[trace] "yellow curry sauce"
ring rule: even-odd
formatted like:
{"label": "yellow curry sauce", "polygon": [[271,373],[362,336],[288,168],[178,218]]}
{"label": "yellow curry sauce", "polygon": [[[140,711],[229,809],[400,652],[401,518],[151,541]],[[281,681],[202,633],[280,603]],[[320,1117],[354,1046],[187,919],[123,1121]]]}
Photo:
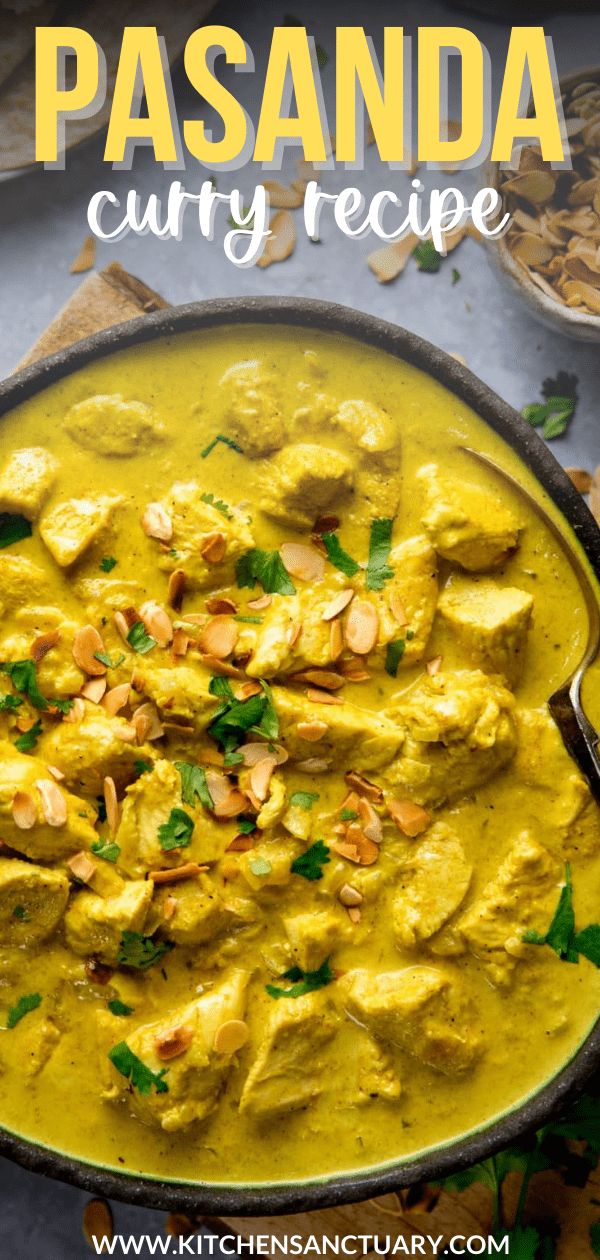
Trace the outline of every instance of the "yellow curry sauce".
{"label": "yellow curry sauce", "polygon": [[588,624],[580,591],[558,545],[527,505],[457,449],[464,442],[488,452],[541,496],[525,467],[465,405],[415,368],[353,342],[299,329],[245,327],[177,337],[106,358],[54,385],[4,418],[0,431],[0,511],[31,519],[32,533],[0,549],[0,695],[6,698],[0,718],[0,1011],[0,1122],[67,1153],[133,1172],[226,1182],[294,1179],[373,1165],[451,1139],[516,1104],[572,1056],[597,1015],[600,974],[586,957],[567,965],[549,946],[524,943],[526,932],[547,933],[570,862],[577,929],[598,917],[600,815],[548,716],[544,702],[579,659]]}

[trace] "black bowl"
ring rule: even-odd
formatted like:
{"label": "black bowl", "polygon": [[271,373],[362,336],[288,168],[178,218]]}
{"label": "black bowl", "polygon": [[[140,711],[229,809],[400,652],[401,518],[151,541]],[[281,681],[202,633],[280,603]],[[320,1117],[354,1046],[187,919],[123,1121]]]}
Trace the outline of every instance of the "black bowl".
{"label": "black bowl", "polygon": [[[90,362],[125,348],[196,330],[236,324],[270,324],[306,327],[356,339],[404,360],[431,376],[461,399],[517,452],[573,528],[594,570],[600,578],[600,532],[587,506],[545,444],[519,415],[467,369],[427,341],[399,327],[346,307],[318,300],[269,297],[214,300],[167,309],[100,332],[21,371],[0,385],[0,416],[39,391]],[[488,1157],[544,1123],[571,1100],[600,1063],[600,1018],[574,1056],[549,1082],[499,1118],[486,1123],[476,1131],[418,1155],[363,1171],[338,1173],[299,1182],[236,1185],[167,1181],[137,1174],[122,1173],[66,1156],[0,1128],[0,1152],[28,1169],[77,1185],[90,1193],[149,1207],[212,1217],[286,1214],[337,1206],[388,1193],[421,1181],[434,1181]]]}

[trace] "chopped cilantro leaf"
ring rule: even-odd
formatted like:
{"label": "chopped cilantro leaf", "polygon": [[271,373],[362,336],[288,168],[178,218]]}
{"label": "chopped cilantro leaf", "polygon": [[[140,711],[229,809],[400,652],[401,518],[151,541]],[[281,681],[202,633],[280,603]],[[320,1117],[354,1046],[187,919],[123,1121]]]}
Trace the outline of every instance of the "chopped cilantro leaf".
{"label": "chopped cilantro leaf", "polygon": [[283,978],[293,982],[291,986],[286,989],[270,984],[265,985],[267,993],[275,999],[286,998],[297,998],[305,994],[319,989],[331,983],[335,977],[327,958],[318,970],[310,972],[304,972],[300,967],[294,967],[285,973]]}
{"label": "chopped cilantro leaf", "polygon": [[419,270],[428,273],[437,273],[440,269],[442,261],[442,256],[437,250],[431,240],[423,240],[413,249],[412,254],[415,259]]}
{"label": "chopped cilantro leaf", "polygon": [[23,515],[4,513],[0,513],[0,549],[10,546],[19,541],[31,536],[32,532],[31,524]]}
{"label": "chopped cilantro leaf", "polygon": [[108,1058],[119,1073],[129,1080],[134,1088],[142,1095],[150,1095],[153,1085],[157,1093],[168,1093],[168,1086],[164,1078],[168,1069],[164,1068],[157,1073],[154,1072],[136,1056],[124,1040],[115,1046],[108,1052]]}
{"label": "chopped cilantro leaf", "polygon": [[238,834],[250,834],[257,829],[256,823],[252,818],[238,817],[237,822]]}
{"label": "chopped cilantro leaf", "polygon": [[50,707],[64,715],[65,714],[69,713],[73,706],[74,700],[70,698],[63,699],[53,699],[50,703]]}
{"label": "chopped cilantro leaf", "polygon": [[195,764],[184,762],[175,762],[175,767],[180,774],[181,782],[181,797],[184,804],[194,807],[197,798],[205,809],[210,810],[215,806],[207,785],[205,770],[201,767]]}
{"label": "chopped cilantro leaf", "polygon": [[293,873],[301,876],[311,882],[319,880],[323,877],[323,866],[330,862],[329,849],[322,840],[317,840],[308,850],[293,861],[290,868]]}
{"label": "chopped cilantro leaf", "polygon": [[265,551],[254,547],[239,558],[236,565],[236,581],[239,588],[254,588],[259,582],[265,592],[270,594],[277,593],[284,595],[292,595],[296,593],[296,589],[285,568],[278,551]]}
{"label": "chopped cilantro leaf", "polygon": [[234,616],[234,620],[238,622],[258,625],[262,624],[263,618],[259,616],[239,614]]}
{"label": "chopped cilantro leaf", "polygon": [[11,694],[0,696],[0,712],[12,711],[21,706],[23,702],[22,699]]}
{"label": "chopped cilantro leaf", "polygon": [[405,647],[405,639],[399,639],[389,642],[386,648],[385,667],[386,672],[392,677],[396,677],[400,661],[404,655]]}
{"label": "chopped cilantro leaf", "polygon": [[120,846],[115,842],[111,842],[104,839],[100,839],[91,844],[91,852],[98,857],[108,862],[115,863],[120,855]]}
{"label": "chopped cilantro leaf", "polygon": [[187,812],[179,808],[173,808],[167,821],[158,827],[158,837],[162,850],[166,852],[189,846],[194,829],[194,821]]}
{"label": "chopped cilantro leaf", "polygon": [[29,993],[21,996],[15,1005],[8,1010],[6,1029],[13,1029],[25,1015],[33,1011],[39,1007],[42,1001],[42,996],[38,993]]}
{"label": "chopped cilantro leaf", "polygon": [[30,918],[24,906],[20,905],[15,905],[12,911],[12,918],[20,922],[28,922]]}
{"label": "chopped cilantro leaf", "polygon": [[220,499],[215,499],[214,493],[206,492],[201,495],[202,501],[212,506],[226,518],[231,519],[233,518],[233,514],[228,504]]}
{"label": "chopped cilantro leaf", "polygon": [[143,655],[147,653],[157,646],[157,641],[147,633],[143,622],[141,620],[134,623],[127,635],[127,641],[136,652]]}
{"label": "chopped cilantro leaf", "polygon": [[226,767],[238,766],[243,764],[243,757],[239,752],[233,751],[229,751],[224,754],[223,765]]}
{"label": "chopped cilantro leaf", "polygon": [[35,664],[31,659],[4,663],[0,667],[1,671],[9,676],[17,692],[25,695],[36,708],[43,711],[48,708],[48,703],[39,690],[37,682],[37,677]]}
{"label": "chopped cilantro leaf", "polygon": [[117,559],[111,556],[106,556],[102,558],[99,568],[105,573],[110,573],[118,563]]}
{"label": "chopped cilantro leaf", "polygon": [[38,719],[28,730],[24,732],[14,741],[14,745],[17,750],[22,753],[26,753],[34,748],[42,731],[42,721]]}
{"label": "chopped cilantro leaf", "polygon": [[594,924],[590,924],[574,936],[573,943],[574,949],[586,958],[596,966],[600,968],[600,925]]}
{"label": "chopped cilantro leaf", "polygon": [[134,767],[135,775],[136,779],[142,776],[142,775],[151,771],[153,767],[151,762],[141,758],[135,760]]}
{"label": "chopped cilantro leaf", "polygon": [[108,1002],[108,1008],[111,1013],[116,1016],[125,1017],[133,1013],[134,1012],[134,1008],[124,1003],[118,999],[113,999]]}
{"label": "chopped cilantro leaf", "polygon": [[310,810],[315,801],[319,800],[319,793],[303,791],[297,791],[290,796],[290,804],[298,806],[305,810]]}
{"label": "chopped cilantro leaf", "polygon": [[109,654],[104,652],[94,653],[94,658],[109,669],[116,669],[124,662],[125,658],[124,654],[120,654],[113,660]]}
{"label": "chopped cilantro leaf", "polygon": [[[526,943],[538,945],[547,945],[564,961],[576,964],[579,960],[579,952],[585,953],[585,949],[579,951],[576,942],[583,937],[584,946],[594,952],[597,941],[593,925],[578,934],[575,933],[575,919],[573,905],[573,895],[570,866],[567,862],[565,869],[565,882],[561,890],[558,903],[549,928],[545,935],[532,930],[525,932],[523,939]],[[597,928],[598,937],[600,940],[600,928]]]}
{"label": "chopped cilantro leaf", "polygon": [[369,557],[366,572],[366,585],[369,590],[379,591],[383,589],[385,582],[393,576],[393,571],[388,564],[393,524],[393,518],[377,518],[372,521],[370,535]]}
{"label": "chopped cilantro leaf", "polygon": [[340,816],[341,821],[352,821],[357,820],[359,816],[357,812],[351,809],[342,809]]}
{"label": "chopped cilantro leaf", "polygon": [[206,458],[217,445],[218,443],[222,443],[237,452],[243,454],[242,448],[231,438],[225,435],[218,434],[207,446],[201,453],[202,459]]}
{"label": "chopped cilantro leaf", "polygon": [[360,570],[360,566],[343,548],[336,533],[330,532],[322,535],[322,541],[325,546],[329,560],[333,565],[347,576],[351,577],[357,574]]}
{"label": "chopped cilantro leaf", "polygon": [[263,694],[251,696],[246,701],[227,700],[218,709],[208,729],[209,734],[216,740],[226,754],[230,754],[236,750],[249,730],[270,740],[277,739],[279,732],[279,724],[269,688],[262,682]]}
{"label": "chopped cilantro leaf", "polygon": [[211,678],[209,685],[209,694],[219,697],[233,700],[234,696],[230,682],[228,678],[216,675]]}
{"label": "chopped cilantro leaf", "polygon": [[144,970],[160,961],[173,947],[173,943],[166,941],[155,942],[152,937],[131,931],[123,931],[117,958],[118,964]]}

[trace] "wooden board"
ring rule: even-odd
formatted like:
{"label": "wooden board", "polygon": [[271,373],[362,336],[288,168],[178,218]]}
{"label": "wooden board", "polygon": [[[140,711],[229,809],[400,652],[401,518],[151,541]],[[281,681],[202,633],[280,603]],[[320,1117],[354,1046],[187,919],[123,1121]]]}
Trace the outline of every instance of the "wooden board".
{"label": "wooden board", "polygon": [[[406,1240],[408,1250],[396,1254],[410,1254],[410,1240],[420,1236],[487,1235],[491,1224],[491,1193],[477,1183],[459,1195],[420,1187],[342,1208],[278,1217],[208,1219],[203,1217],[188,1223],[193,1230],[204,1224],[216,1232],[234,1234],[247,1238],[259,1235],[335,1237],[341,1235],[365,1235]],[[170,305],[158,294],[114,262],[98,273],[90,274],[19,365],[23,367],[91,333]],[[528,1201],[528,1222],[538,1226],[543,1233],[561,1229],[555,1260],[594,1260],[589,1240],[589,1226],[600,1218],[600,1170],[590,1178],[585,1190],[565,1186],[558,1174],[544,1173],[533,1179]],[[506,1220],[511,1222],[519,1192],[519,1178],[511,1173],[507,1179],[503,1206]],[[430,1258],[435,1254],[431,1247],[422,1254]]]}

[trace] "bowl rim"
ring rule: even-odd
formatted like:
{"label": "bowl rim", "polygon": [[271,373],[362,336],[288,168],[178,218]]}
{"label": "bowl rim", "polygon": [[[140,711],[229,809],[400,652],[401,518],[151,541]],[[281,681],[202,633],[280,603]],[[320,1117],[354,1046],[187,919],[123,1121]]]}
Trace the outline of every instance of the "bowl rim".
{"label": "bowl rim", "polygon": [[[581,1090],[589,1075],[600,1066],[600,1017],[568,1060],[558,1071],[513,1107],[462,1136],[404,1158],[369,1167],[288,1182],[242,1183],[195,1182],[119,1170],[69,1155],[0,1126],[0,1152],[26,1169],[69,1183],[88,1192],[150,1208],[200,1214],[215,1228],[218,1217],[290,1214],[354,1203],[424,1181],[434,1181],[483,1160],[542,1124]],[[0,384],[0,417],[51,385],[92,362],[129,348],[205,329],[251,324],[303,327],[354,339],[419,368],[464,402],[516,452],[563,515],[577,537],[594,572],[600,579],[600,531],[586,504],[544,442],[522,417],[469,369],[430,342],[401,327],[364,312],[320,299],[263,296],[214,299],[167,308],[97,332],[19,371]]]}

